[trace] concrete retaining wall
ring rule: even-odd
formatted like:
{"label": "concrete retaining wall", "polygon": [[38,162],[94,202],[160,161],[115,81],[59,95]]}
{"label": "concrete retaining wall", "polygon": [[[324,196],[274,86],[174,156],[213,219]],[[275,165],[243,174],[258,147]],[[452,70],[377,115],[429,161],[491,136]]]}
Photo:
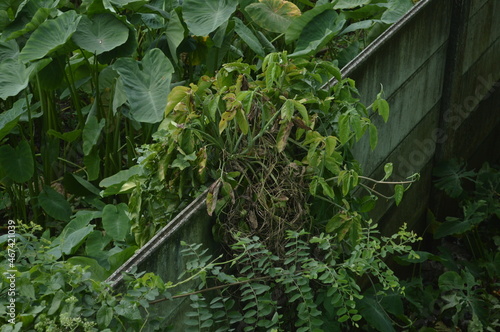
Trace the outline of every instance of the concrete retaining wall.
{"label": "concrete retaining wall", "polygon": [[355,80],[363,102],[368,103],[376,98],[382,84],[385,96],[391,107],[389,123],[383,123],[377,116],[374,120],[379,130],[379,144],[375,151],[370,151],[368,139],[355,146],[355,155],[363,167],[364,173],[376,178],[382,177],[384,163],[393,162],[395,178],[401,180],[416,172],[421,173],[421,179],[407,192],[399,209],[381,199],[372,215],[387,232],[392,232],[405,222],[415,229],[424,227],[423,219],[431,197],[432,179],[431,168],[437,162],[451,158],[470,160],[473,165],[478,166],[485,160],[498,158],[500,148],[491,145],[497,142],[500,120],[500,0],[461,0],[457,1],[421,0],[409,13],[382,35],[342,70],[344,75]]}

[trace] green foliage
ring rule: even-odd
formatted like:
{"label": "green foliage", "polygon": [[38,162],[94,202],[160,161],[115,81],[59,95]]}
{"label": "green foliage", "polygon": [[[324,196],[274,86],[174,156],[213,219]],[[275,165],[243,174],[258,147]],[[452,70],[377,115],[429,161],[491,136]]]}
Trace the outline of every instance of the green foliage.
{"label": "green foliage", "polygon": [[[267,53],[280,49],[298,54],[317,55],[320,51],[327,60],[335,59],[335,43],[345,44],[339,32],[361,19],[374,16],[369,9],[365,14],[353,15],[359,5],[349,8],[333,4],[305,2],[298,4],[287,1],[220,1],[215,5],[205,1],[167,2],[122,1],[100,2],[38,1],[8,2],[3,7],[0,28],[0,94],[2,109],[9,110],[0,120],[0,135],[13,147],[29,141],[34,168],[30,178],[17,186],[5,180],[1,183],[9,198],[13,218],[32,219],[43,225],[52,224],[52,216],[37,206],[34,197],[39,195],[43,185],[60,186],[70,192],[60,180],[74,175],[95,185],[105,178],[133,165],[137,147],[144,143],[151,143],[152,134],[162,119],[171,86],[194,82],[205,74],[213,75],[224,62],[232,62],[241,57],[259,69]],[[239,111],[233,115],[244,133],[246,125],[243,112]],[[88,208],[88,204],[66,197],[75,208]],[[289,132],[282,126],[280,140],[281,149]],[[376,130],[370,126],[371,145],[376,146]],[[299,112],[304,107],[298,99],[294,103]],[[20,209],[25,200],[29,202],[27,212]],[[271,84],[272,75],[267,75],[266,84]],[[120,196],[118,202],[126,202],[128,197]],[[343,20],[351,12],[350,21]],[[387,119],[387,110],[381,116]],[[244,103],[254,103],[248,99]]]}
{"label": "green foliage", "polygon": [[198,0],[187,0],[182,4],[183,12],[183,18],[190,32],[195,35],[200,36],[206,36],[218,28],[218,27],[227,22],[236,9],[238,2],[237,0],[225,0],[213,2]]}
{"label": "green foliage", "polygon": [[[399,309],[390,311],[386,305],[380,303],[391,316],[405,325],[413,321],[412,325],[415,329],[434,331],[458,329],[472,331],[497,331],[500,325],[498,290],[500,272],[498,268],[500,260],[499,248],[500,244],[497,223],[500,216],[498,194],[500,187],[499,171],[486,164],[478,171],[468,170],[460,161],[452,160],[436,166],[434,174],[438,177],[435,182],[437,187],[456,200],[462,211],[461,215],[456,217],[446,217],[446,221],[438,223],[430,213],[431,229],[434,237],[441,242],[432,252],[416,251],[416,258],[402,257],[397,260],[406,264],[410,263],[423,264],[419,268],[420,273],[410,280],[401,282],[405,288],[405,296],[400,298],[401,303],[394,307]],[[463,185],[462,179],[467,179],[474,187]]]}
{"label": "green foliage", "polygon": [[[64,232],[66,239],[56,240],[51,244],[45,235],[40,238],[34,234],[42,229],[34,224],[29,225],[17,224],[16,249],[22,253],[16,263],[15,281],[16,285],[16,326],[7,322],[7,313],[8,297],[2,297],[0,304],[1,321],[2,325],[0,331],[20,331],[137,331],[141,329],[158,330],[158,325],[156,319],[149,319],[145,309],[149,306],[148,301],[154,299],[164,287],[162,282],[152,275],[138,274],[130,277],[125,292],[121,294],[114,294],[110,286],[102,281],[106,278],[106,273],[95,260],[85,257],[74,257],[66,261],[58,261],[54,254],[54,242],[59,242],[61,247],[68,242],[74,243],[70,238],[81,230],[69,229]],[[7,260],[2,260],[0,267],[1,276],[0,283],[0,291],[5,294],[9,290],[11,269]],[[0,241],[3,247],[7,240],[7,236],[1,236]],[[65,248],[71,249],[71,244]],[[78,227],[73,223],[73,227]]]}
{"label": "green foliage", "polygon": [[[241,287],[244,300],[238,303],[221,291],[218,297],[192,293],[193,313],[189,321],[196,330],[214,324],[222,331],[240,322],[250,328],[278,328],[287,321],[300,331],[320,329],[320,306],[310,294],[316,286],[317,265],[326,270],[323,260],[307,261],[312,245],[303,230],[330,230],[329,241],[344,241],[354,253],[363,242],[366,212],[374,206],[374,192],[361,182],[374,180],[361,177],[358,163],[350,158],[349,148],[368,131],[372,148],[377,144],[377,131],[370,119],[373,109],[386,121],[390,110],[380,95],[370,108],[359,103],[354,81],[340,77],[340,71],[332,62],[342,48],[356,44],[373,26],[355,24],[366,18],[379,19],[386,11],[354,13],[361,8],[304,1],[220,1],[215,4],[205,1],[83,1],[30,0],[8,2],[0,6],[0,107],[7,112],[0,114],[0,180],[3,215],[9,219],[33,220],[46,228],[44,234],[37,238],[32,230],[21,228],[19,248],[26,254],[19,264],[20,298],[16,329],[93,331],[157,329],[160,317],[149,317],[149,302],[173,286],[149,274],[128,279],[129,292],[120,297],[111,294],[103,280],[129,257],[192,198],[210,186],[207,198],[208,212],[232,223],[220,223],[214,233],[232,244],[240,242],[233,231],[262,236],[255,244],[267,258],[249,273],[274,277],[274,284],[243,281]],[[287,294],[298,320],[283,311],[270,292],[276,284]],[[345,320],[360,321],[352,298],[339,305],[349,309],[340,316]],[[372,270],[353,271],[347,266],[339,275],[348,282],[347,295],[355,283],[350,275],[364,275]],[[191,267],[198,279],[207,280],[209,261]],[[227,284],[240,282],[228,272],[212,274]],[[278,259],[285,274],[279,280],[271,268]],[[358,198],[353,192],[362,186],[370,195]],[[249,264],[257,253],[233,259]],[[320,55],[326,60],[307,61],[299,57]],[[324,84],[335,78],[340,83],[323,91]],[[332,225],[331,219],[338,215],[347,222]],[[276,257],[263,244],[275,243]],[[397,187],[397,202],[401,201],[402,187]],[[301,267],[289,259],[300,257]],[[295,278],[294,271],[307,271]],[[289,52],[268,54],[278,49]],[[383,265],[379,274],[388,275]],[[286,54],[294,52],[293,62]],[[365,32],[353,32],[356,26]]]}
{"label": "green foliage", "polygon": [[[413,253],[410,244],[419,240],[414,233],[408,232],[404,228],[389,238],[377,238],[377,225],[369,223],[367,228],[363,230],[359,246],[345,250],[338,246],[338,238],[327,234],[313,236],[304,231],[296,232],[288,230],[286,250],[282,255],[275,255],[265,247],[258,237],[249,238],[236,236],[237,240],[231,247],[234,257],[226,262],[219,262],[206,255],[206,250],[201,250],[200,245],[187,245],[184,251],[185,257],[193,257],[187,263],[187,273],[200,282],[199,291],[189,292],[193,310],[186,314],[186,325],[202,330],[206,329],[231,331],[240,325],[245,331],[272,330],[324,331],[326,326],[346,326],[343,322],[349,321],[356,327],[364,315],[371,321],[373,314],[366,307],[370,302],[364,299],[359,282],[359,277],[373,277],[384,286],[377,296],[381,296],[387,292],[402,292],[397,278],[384,262],[387,254]],[[381,323],[373,321],[375,327]],[[208,295],[200,295],[200,291]]]}
{"label": "green foliage", "polygon": [[471,171],[466,171],[465,166],[461,164],[456,160],[454,159],[436,166],[433,172],[434,177],[435,176],[439,178],[436,181],[436,186],[437,188],[445,191],[449,196],[453,198],[457,198],[463,193],[462,180],[471,180],[471,177],[475,175],[475,172]]}
{"label": "green foliage", "polygon": [[281,0],[263,0],[249,5],[245,9],[245,10],[256,24],[265,29],[277,33],[284,33],[292,22],[294,17],[297,17],[301,15],[301,11],[296,5],[289,1]]}
{"label": "green foliage", "polygon": [[170,61],[159,49],[152,49],[146,53],[144,57],[140,63],[129,58],[119,58],[112,67],[120,74],[120,79],[122,83],[123,89],[132,110],[126,115],[133,120],[146,123],[156,123],[161,121],[166,104],[166,100],[169,93],[170,83],[170,78],[173,72],[173,68]]}
{"label": "green foliage", "polygon": [[[374,127],[369,117],[370,111],[358,101],[353,80],[341,79],[337,68],[326,62],[291,61],[285,53],[273,53],[264,58],[261,72],[251,65],[240,62],[225,64],[214,78],[202,77],[197,85],[174,87],[169,96],[165,110],[166,116],[154,136],[157,143],[145,146],[139,160],[142,174],[131,173],[129,179],[123,178],[122,183],[129,183],[132,190],[131,209],[134,222],[132,229],[138,243],[143,243],[171,218],[172,214],[187,198],[196,196],[211,181],[207,197],[207,207],[209,215],[216,213],[221,220],[215,233],[230,242],[231,234],[235,232],[258,235],[269,244],[282,245],[285,234],[281,229],[296,229],[315,227],[312,220],[321,220],[326,216],[349,221],[333,227],[331,221],[326,228],[330,232],[342,230],[343,235],[349,232],[351,240],[355,241],[363,219],[345,199],[351,200],[360,182],[358,166],[348,156],[349,147],[362,137],[368,129]],[[338,84],[328,90],[319,90],[332,76],[339,79]],[[403,194],[403,182],[396,189],[398,204]],[[371,193],[370,187],[362,186]],[[311,205],[322,208],[310,209]]]}

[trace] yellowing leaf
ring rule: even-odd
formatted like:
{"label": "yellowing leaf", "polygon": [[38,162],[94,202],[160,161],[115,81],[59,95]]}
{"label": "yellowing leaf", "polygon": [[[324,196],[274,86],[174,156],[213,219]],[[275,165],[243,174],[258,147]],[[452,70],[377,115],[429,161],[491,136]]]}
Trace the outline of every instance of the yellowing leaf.
{"label": "yellowing leaf", "polygon": [[325,140],[325,151],[327,156],[331,156],[334,153],[337,141],[337,138],[333,136],[328,136]]}
{"label": "yellowing leaf", "polygon": [[168,96],[167,104],[165,108],[165,116],[169,114],[175,107],[178,103],[182,101],[189,93],[191,89],[189,87],[183,86],[175,86],[170,92]]}
{"label": "yellowing leaf", "polygon": [[211,216],[215,210],[219,191],[222,184],[221,178],[216,181],[209,188],[209,192],[208,192],[206,200],[207,210],[208,215]]}
{"label": "yellowing leaf", "polygon": [[243,134],[247,134],[249,129],[249,125],[246,117],[243,110],[240,108],[234,113],[236,113],[235,118],[236,116],[236,121],[239,127]]}
{"label": "yellowing leaf", "polygon": [[287,144],[287,141],[294,123],[290,122],[286,123],[288,124],[282,124],[279,130],[277,137],[277,146],[278,152],[283,152]]}
{"label": "yellowing leaf", "polygon": [[219,123],[219,133],[221,133],[227,128],[228,124],[228,122],[232,120],[235,116],[236,115],[236,111],[234,110],[232,111],[227,111],[223,113],[221,117],[221,121]]}
{"label": "yellowing leaf", "polygon": [[281,33],[285,33],[292,20],[292,19],[301,15],[301,11],[296,5],[289,1],[281,0],[261,0],[257,3],[249,4],[245,9],[255,23],[261,27],[272,32]]}

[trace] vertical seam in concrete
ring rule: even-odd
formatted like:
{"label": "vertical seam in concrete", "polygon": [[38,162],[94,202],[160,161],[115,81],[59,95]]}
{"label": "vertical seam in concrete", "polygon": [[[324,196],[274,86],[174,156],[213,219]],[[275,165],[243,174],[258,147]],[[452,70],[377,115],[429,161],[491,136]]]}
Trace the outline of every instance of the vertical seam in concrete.
{"label": "vertical seam in concrete", "polygon": [[[438,128],[450,134],[446,124],[445,114],[451,109],[453,97],[459,83],[457,79],[460,75],[463,62],[463,54],[465,39],[464,37],[466,32],[471,4],[471,0],[454,0],[451,13],[450,31],[448,41],[448,48],[446,56],[441,99],[441,107]],[[449,144],[437,144],[434,156],[434,164],[446,158],[447,154],[447,150],[452,150],[450,145],[454,142],[446,142]]]}

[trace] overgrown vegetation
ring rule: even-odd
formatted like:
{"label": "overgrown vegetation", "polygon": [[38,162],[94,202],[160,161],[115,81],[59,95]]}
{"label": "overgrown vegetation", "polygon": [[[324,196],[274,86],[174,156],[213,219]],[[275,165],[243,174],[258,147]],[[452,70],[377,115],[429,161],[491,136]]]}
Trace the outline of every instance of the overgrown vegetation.
{"label": "overgrown vegetation", "polygon": [[[0,6],[0,108],[0,176],[3,218],[17,223],[16,324],[7,324],[7,302],[0,303],[2,331],[143,331],[167,329],[160,316],[150,314],[150,307],[160,302],[190,297],[193,310],[185,317],[186,331],[252,331],[409,330],[494,330],[498,328],[499,233],[498,171],[487,166],[475,173],[454,162],[436,168],[437,187],[459,201],[464,214],[431,224],[432,236],[441,242],[437,252],[415,251],[412,246],[420,237],[402,227],[397,234],[382,237],[368,215],[378,197],[371,184],[391,186],[397,205],[417,175],[402,182],[391,182],[392,164],[385,165],[383,179],[371,179],[362,175],[362,168],[349,151],[365,134],[373,150],[377,144],[377,130],[371,119],[377,116],[389,120],[389,107],[381,92],[370,106],[360,104],[354,81],[340,76],[339,68],[412,5],[411,1],[395,0],[325,1],[244,0],[208,1],[42,1],[10,1]],[[226,250],[224,257],[211,258],[200,244],[186,244],[183,253],[188,262],[183,278],[177,284],[146,273],[129,274],[119,295],[102,282],[184,206],[207,189],[207,212],[218,219],[213,234]],[[402,264],[416,264],[412,280],[399,280],[391,267],[391,258]],[[177,290],[188,281],[196,281],[199,286],[186,293]],[[8,274],[2,274],[1,291],[9,290]],[[2,261],[1,272],[9,270],[9,259]],[[7,235],[0,242],[8,246]]]}
{"label": "overgrown vegetation", "polygon": [[[497,331],[500,325],[500,301],[499,297],[500,277],[500,235],[498,224],[500,217],[500,170],[485,163],[479,171],[467,170],[464,164],[454,160],[438,165],[433,172],[436,177],[436,187],[455,200],[456,206],[463,211],[455,216],[449,216],[442,222],[435,220],[433,214],[429,214],[430,230],[437,244],[432,252],[421,253],[419,262],[424,261],[413,279],[406,284],[406,295],[405,300],[409,306],[408,317],[415,321],[415,327],[427,326],[437,330]],[[421,315],[412,315],[411,312],[419,312]]]}

